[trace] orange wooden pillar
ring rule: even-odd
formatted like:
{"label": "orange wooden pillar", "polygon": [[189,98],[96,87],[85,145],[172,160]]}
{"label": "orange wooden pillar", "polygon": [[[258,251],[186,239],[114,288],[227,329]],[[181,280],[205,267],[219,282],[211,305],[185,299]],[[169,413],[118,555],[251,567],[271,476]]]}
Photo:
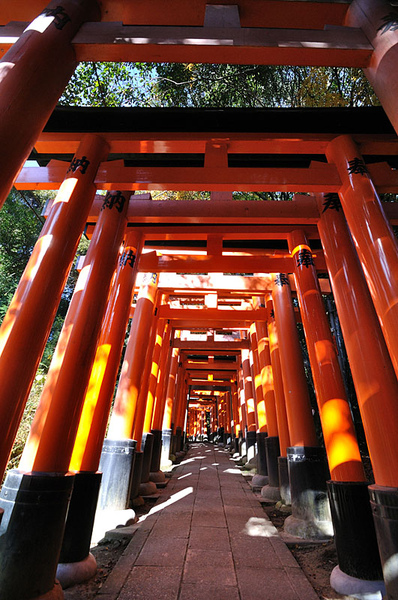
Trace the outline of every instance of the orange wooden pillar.
{"label": "orange wooden pillar", "polygon": [[398,109],[396,100],[398,92],[398,86],[396,68],[398,57],[398,46],[397,17],[389,2],[385,0],[354,0],[347,11],[345,25],[356,28],[362,29],[374,49],[368,67],[364,69],[364,73],[370,82],[393,126],[398,134]]}
{"label": "orange wooden pillar", "polygon": [[287,416],[291,446],[287,451],[287,457],[291,492],[292,516],[286,523],[286,530],[294,535],[300,535],[302,530],[310,537],[318,537],[331,532],[331,525],[328,519],[328,507],[326,491],[326,482],[328,475],[323,449],[319,448],[312,416],[309,394],[303,363],[288,277],[284,274],[275,274],[273,278],[272,296],[277,330]]}
{"label": "orange wooden pillar", "polygon": [[336,165],[342,182],[340,195],[343,208],[369,288],[395,371],[398,377],[398,337],[396,333],[398,328],[398,246],[397,241],[385,215],[380,201],[363,160],[356,145],[349,135],[336,137],[329,145],[327,149],[328,160]]}
{"label": "orange wooden pillar", "polygon": [[[165,386],[166,392],[162,425],[162,431],[171,430],[171,444],[170,453],[174,456],[177,450],[176,436],[181,437],[181,430],[179,429],[177,434],[177,425],[176,421],[178,418],[177,412],[179,407],[179,402],[180,386],[176,387],[177,379],[177,374],[179,362],[179,349],[173,346],[171,353],[170,366],[169,371],[166,375],[167,380]],[[180,339],[181,332],[178,329],[174,334],[174,339]]]}
{"label": "orange wooden pillar", "polygon": [[[111,282],[126,224],[128,201],[120,192],[107,193],[82,270],[79,276],[42,393],[20,463],[18,473],[23,478],[25,473],[33,473],[30,478],[39,473],[39,488],[47,480],[46,489],[52,489],[59,478],[70,479],[67,474],[86,390],[88,384]],[[59,511],[57,527],[53,521],[53,512],[49,511],[45,528],[41,522],[40,533],[36,521],[27,520],[26,513],[23,514],[26,548],[30,547],[26,540],[34,539],[38,547],[40,538],[44,547],[48,536],[58,535],[58,545],[52,548],[53,555],[48,567],[43,561],[42,570],[52,569],[57,560],[62,539],[67,506],[61,501],[54,511]],[[91,473],[85,479],[90,481],[95,502],[101,476]],[[85,539],[84,558],[89,554],[91,532],[80,532]],[[80,559],[75,557],[76,548],[71,547],[65,559],[76,564]],[[97,569],[93,561],[91,575]],[[56,575],[62,580],[62,572]],[[42,509],[37,507],[38,515]],[[10,474],[12,480],[16,475]]]}
{"label": "orange wooden pillar", "polygon": [[96,472],[98,468],[113,394],[127,325],[130,313],[138,262],[143,240],[141,234],[131,231],[126,234],[123,251],[120,257],[105,316],[102,324],[100,337],[81,416],[69,469],[70,471]]}
{"label": "orange wooden pillar", "polygon": [[[184,451],[185,433],[184,428],[186,416],[187,402],[187,383],[184,369],[180,367],[178,374],[179,379],[178,383],[176,401],[175,421],[174,428],[175,434],[174,441],[174,453],[182,452]],[[207,427],[204,432],[207,433]]]}
{"label": "orange wooden pillar", "polygon": [[249,350],[241,350],[243,383],[247,421],[246,442],[247,462],[254,461],[256,452],[256,432],[257,428],[256,419],[256,407],[255,403],[252,376],[250,368],[250,363]]}
{"label": "orange wooden pillar", "polygon": [[318,403],[331,476],[332,480],[343,481],[364,481],[364,473],[356,438],[353,424],[337,359],[337,355],[324,308],[311,252],[307,239],[302,231],[296,230],[290,234],[289,239],[290,250],[294,259],[294,271],[300,308]]}
{"label": "orange wooden pillar", "polygon": [[297,229],[289,235],[289,246],[294,262],[294,272],[302,318],[320,415],[331,477],[333,481],[348,482],[363,482],[365,478],[351,414],[347,400],[334,344],[325,312],[310,248],[303,232]]}
{"label": "orange wooden pillar", "polygon": [[287,450],[290,446],[290,437],[287,416],[280,356],[280,350],[273,306],[272,295],[268,293],[266,297],[267,317],[267,325],[269,349],[273,380],[278,432],[280,455],[278,459],[279,490],[282,502],[287,505],[291,504],[290,482],[288,470],[287,454]]}
{"label": "orange wooden pillar", "polygon": [[258,431],[266,433],[268,429],[267,422],[267,416],[265,403],[262,384],[262,378],[259,357],[258,339],[257,338],[256,324],[252,323],[249,330],[251,347],[252,367],[254,386],[256,401],[256,409],[258,424]]}
{"label": "orange wooden pillar", "polygon": [[[132,480],[133,476],[133,469],[142,457],[138,448],[135,452],[136,442],[132,439],[134,422],[137,406],[138,397],[145,365],[146,353],[143,349],[147,347],[148,340],[153,322],[153,315],[155,306],[158,280],[158,273],[147,273],[140,288],[132,322],[124,359],[107,436],[104,442],[101,459],[100,468],[104,474],[104,478],[108,483],[107,487],[102,486],[100,499],[101,507],[105,509],[122,510],[129,507]],[[135,480],[140,479],[141,473],[136,474]]]}
{"label": "orange wooden pillar", "polygon": [[[318,195],[317,199],[321,217],[318,226],[337,309],[343,333],[372,463],[375,480],[374,490],[390,487],[393,494],[398,486],[398,474],[396,466],[396,457],[398,453],[398,384],[364,276],[343,214],[338,196]],[[342,525],[335,528],[336,545],[346,547],[349,533],[351,535],[350,552],[340,552],[339,557],[339,568],[346,574],[363,579],[377,579],[382,577],[366,482],[361,486],[357,483],[352,485],[330,482],[329,486],[332,514],[336,514],[335,520]],[[341,503],[342,489],[344,493],[344,504],[351,507],[346,520],[341,519]]]}
{"label": "orange wooden pillar", "polygon": [[[257,460],[256,468],[257,472],[252,481],[252,485],[258,487],[262,487],[268,483],[268,471],[266,445],[268,438],[268,430],[267,417],[263,390],[262,381],[262,377],[259,359],[259,350],[257,336],[256,324],[252,323],[249,330],[251,349],[252,367],[254,387],[256,394],[258,427],[256,434]],[[277,460],[275,460],[276,474],[277,472]]]}
{"label": "orange wooden pillar", "polygon": [[27,472],[67,473],[69,467],[83,403],[95,355],[102,319],[105,312],[112,275],[115,268],[126,225],[127,199],[119,192],[111,192],[106,195],[97,225],[80,273],[54,355],[27,442],[18,469]]}
{"label": "orange wooden pillar", "polygon": [[[108,147],[102,138],[94,135],[85,135],[71,164],[77,166],[70,169],[50,209],[49,215],[36,244],[0,329],[0,374],[2,383],[0,389],[0,470],[4,472],[29,392],[47,340],[78,243],[96,190],[93,183],[99,163],[106,158]],[[84,155],[87,159],[86,168],[78,166]],[[10,398],[14,399],[10,411]]]}
{"label": "orange wooden pillar", "polygon": [[100,20],[100,12],[96,1],[77,2],[72,0],[54,0],[26,29],[0,61],[0,163],[2,167],[0,186],[0,208],[4,202],[20,169],[30,153],[77,64],[72,40],[84,21]]}

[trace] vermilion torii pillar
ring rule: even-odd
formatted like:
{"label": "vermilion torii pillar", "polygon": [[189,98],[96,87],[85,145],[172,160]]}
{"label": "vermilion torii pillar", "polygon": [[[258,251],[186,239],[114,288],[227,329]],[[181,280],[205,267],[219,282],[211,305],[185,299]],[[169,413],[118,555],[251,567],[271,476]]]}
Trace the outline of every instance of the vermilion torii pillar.
{"label": "vermilion torii pillar", "polygon": [[142,349],[146,347],[152,326],[158,282],[158,273],[147,273],[141,286],[136,305],[132,322],[121,373],[107,436],[104,443],[101,459],[100,468],[103,472],[107,486],[102,486],[100,501],[102,509],[123,510],[129,507],[132,472],[134,463],[134,452],[136,444],[132,438],[134,421],[146,354]]}
{"label": "vermilion torii pillar", "polygon": [[96,190],[93,182],[100,162],[105,160],[109,149],[105,141],[98,136],[87,134],[82,140],[56,197],[51,206],[48,218],[37,241],[9,308],[4,318],[0,331],[0,375],[2,383],[0,389],[0,472],[4,472],[28,395],[48,337],[76,249],[88,215]]}
{"label": "vermilion torii pillar", "polygon": [[267,326],[270,357],[272,369],[275,400],[275,405],[277,418],[280,455],[278,458],[278,467],[280,494],[283,504],[291,505],[290,481],[289,477],[287,459],[287,450],[290,446],[290,437],[287,416],[283,381],[280,358],[280,351],[278,339],[278,334],[275,321],[272,298],[272,294],[267,294],[266,298],[267,316]]}
{"label": "vermilion torii pillar", "polygon": [[332,480],[342,482],[364,482],[365,478],[353,422],[338,362],[337,354],[324,308],[310,248],[302,230],[295,230],[289,236],[289,246],[294,262],[294,271],[301,314],[313,376],[328,461]]}
{"label": "vermilion torii pillar", "polygon": [[328,160],[336,165],[342,182],[342,187],[339,193],[342,205],[370,291],[395,371],[398,377],[398,243],[386,217],[379,198],[362,157],[356,145],[349,135],[336,137],[328,146],[326,152]]}
{"label": "vermilion torii pillar", "polygon": [[137,271],[138,258],[140,254],[143,241],[141,234],[131,230],[126,236],[123,251],[120,257],[111,292],[106,313],[102,324],[100,337],[81,416],[69,469],[71,471],[95,472],[98,468],[113,394],[126,330],[131,308],[132,298]]}
{"label": "vermilion torii pillar", "polygon": [[0,61],[0,163],[2,167],[0,186],[0,207],[3,204],[20,169],[30,153],[38,137],[77,65],[72,39],[84,21],[95,21],[100,19],[100,11],[96,0],[53,0],[25,30],[20,37]]}
{"label": "vermilion torii pillar", "polygon": [[354,0],[349,7],[344,24],[350,27],[362,29],[374,48],[369,66],[364,71],[397,133],[398,133],[398,107],[397,103],[398,85],[397,67],[398,55],[398,14],[393,6],[385,0]]}
{"label": "vermilion torii pillar", "polygon": [[[7,511],[5,515],[9,525],[3,537],[8,548],[2,555],[2,565],[0,585],[3,596],[9,598],[34,597],[42,585],[48,588],[41,590],[43,594],[51,590],[54,584],[54,570],[59,555],[68,505],[61,496],[58,502],[51,501],[52,508],[46,507],[42,498],[27,511],[25,501],[16,496],[14,506],[10,507],[7,494],[8,480],[13,488],[17,479],[20,489],[25,489],[28,480],[35,493],[43,496],[64,487],[64,482],[73,482],[73,478],[67,475],[81,411],[95,353],[110,286],[125,228],[128,202],[120,192],[106,194],[98,222],[81,272],[79,276],[42,393],[18,470],[9,472],[2,491]],[[21,577],[21,571],[26,568],[31,577]],[[32,540],[35,540],[35,553],[30,552]],[[13,530],[18,522],[18,534]],[[10,551],[14,544],[15,552]]]}
{"label": "vermilion torii pillar", "polygon": [[[291,447],[287,451],[287,455],[291,489],[292,515],[286,523],[286,530],[295,535],[300,535],[302,528],[310,536],[321,537],[328,533],[329,522],[327,516],[326,480],[328,476],[323,449],[319,448],[312,414],[307,382],[304,369],[289,281],[286,274],[273,274],[273,283],[272,294],[278,338],[285,401]],[[314,492],[317,494],[318,504],[312,505]],[[307,485],[310,489],[303,489],[303,485]],[[323,505],[320,500],[323,493]]]}
{"label": "vermilion torii pillar", "polygon": [[[252,481],[252,485],[262,487],[268,483],[268,474],[266,450],[267,436],[268,427],[267,424],[267,418],[262,381],[261,367],[259,361],[259,351],[257,337],[256,324],[253,322],[249,329],[251,347],[251,351],[250,355],[252,359],[252,366],[254,388],[256,396],[258,428],[256,433],[257,455],[257,472]],[[277,460],[275,460],[275,469],[277,474]]]}
{"label": "vermilion torii pillar", "polygon": [[[371,492],[390,487],[394,495],[398,484],[398,473],[396,463],[398,451],[398,384],[362,270],[350,236],[338,196],[325,194],[317,197],[321,216],[318,225],[320,235],[349,360],[370,454],[376,484]],[[335,528],[335,538],[344,537],[336,546],[345,550],[339,553],[339,568],[348,575],[362,579],[382,579],[376,541],[372,523],[372,514],[368,496],[367,484],[343,485],[345,512],[339,512],[339,502],[343,487],[336,482],[329,482],[329,490],[332,512],[336,512],[336,520],[341,526]],[[339,585],[337,591],[348,591]],[[385,546],[381,545],[381,555]]]}
{"label": "vermilion torii pillar", "polygon": [[255,400],[254,399],[254,392],[250,367],[249,354],[249,350],[241,350],[242,364],[243,392],[244,390],[245,403],[247,422],[246,441],[247,461],[249,462],[254,459],[255,453],[255,446],[257,425]]}

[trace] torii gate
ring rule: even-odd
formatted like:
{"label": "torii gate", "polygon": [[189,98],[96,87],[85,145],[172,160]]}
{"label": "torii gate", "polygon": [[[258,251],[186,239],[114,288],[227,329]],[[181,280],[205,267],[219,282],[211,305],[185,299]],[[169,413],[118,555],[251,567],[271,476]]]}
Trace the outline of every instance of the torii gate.
{"label": "torii gate", "polygon": [[[199,310],[173,309],[157,298],[158,276],[143,283],[135,311],[146,327],[136,325],[136,336],[155,338],[154,306],[166,342],[174,329],[222,327],[234,317],[234,327],[248,329],[252,322],[267,323],[273,369],[295,401],[286,396],[283,434],[281,405],[275,404],[279,437],[285,436],[291,450],[291,485],[300,487],[300,478],[292,465],[296,457],[319,456],[298,358],[289,273],[294,277],[315,383],[331,474],[331,501],[341,570],[362,579],[370,572],[369,560],[364,567],[370,533],[361,518],[349,527],[353,548],[364,547],[353,573],[347,565],[346,530],[337,520],[341,489],[352,501],[354,490],[367,490],[330,333],[324,322],[316,270],[329,274],[341,320],[375,472],[376,484],[370,488],[388,593],[394,596],[398,578],[389,576],[390,562],[396,551],[395,520],[389,530],[381,514],[396,498],[398,479],[395,466],[398,420],[396,397],[398,364],[397,320],[398,248],[389,223],[396,224],[395,207],[382,207],[377,193],[398,191],[395,168],[396,136],[379,109],[335,112],[348,120],[342,129],[323,129],[325,110],[316,126],[294,121],[308,113],[312,122],[316,112],[283,112],[284,126],[271,111],[209,111],[203,128],[174,128],[183,113],[157,111],[168,126],[131,132],[129,126],[102,125],[114,112],[81,111],[85,134],[76,126],[60,133],[52,124],[58,113],[44,127],[78,60],[142,60],[363,66],[396,132],[398,128],[395,74],[398,16],[384,0],[356,0],[352,3],[288,2],[241,0],[212,6],[203,2],[126,2],[62,0],[49,4],[35,0],[1,6],[0,120],[1,204],[13,183],[21,189],[60,189],[48,212],[47,221],[0,332],[2,348],[0,406],[3,445],[1,455],[3,470],[81,231],[85,227],[92,238],[57,353],[18,473],[10,474],[6,490],[37,487],[40,496],[58,491],[61,498],[53,521],[49,526],[45,508],[40,510],[47,546],[33,558],[30,554],[27,578],[18,562],[19,551],[41,526],[34,511],[23,524],[12,521],[5,497],[4,540],[15,539],[15,546],[2,551],[1,594],[8,598],[60,597],[53,581],[73,477],[67,476],[98,339],[120,314],[119,330],[128,317],[136,270],[154,273],[261,273],[241,291],[242,297],[255,296],[252,306],[240,310],[213,308]],[[214,191],[210,203],[157,203],[147,198],[129,198],[129,190],[184,189]],[[146,418],[137,397],[123,414],[123,395],[120,391],[118,416],[131,434],[122,438],[124,455],[132,450],[132,434],[141,436]],[[315,194],[284,204],[234,202],[230,192],[237,191],[289,191]],[[239,406],[242,425],[256,432],[256,410],[244,402],[248,374],[238,375],[243,402]],[[163,377],[152,424],[155,433],[161,427],[168,385]],[[107,300],[121,242],[126,232],[124,253],[116,277],[125,301],[115,294]],[[87,469],[78,480],[87,482],[95,497],[98,444]],[[175,167],[155,167],[150,158],[155,153],[172,155]],[[171,374],[172,355],[163,350],[158,358],[165,374]],[[40,167],[20,169],[34,148]],[[221,283],[207,275],[200,288],[217,290]],[[351,233],[366,279],[365,285],[350,240]],[[169,240],[188,251],[170,255]],[[162,249],[162,255],[141,252],[144,241],[148,248]],[[80,563],[75,558],[63,548],[64,563]],[[280,366],[276,360],[275,333],[279,334]],[[94,196],[97,188],[110,191],[104,200]],[[123,153],[135,154],[132,166],[123,161]],[[124,112],[145,122],[145,112]],[[177,294],[175,280],[163,288]],[[199,242],[202,254],[192,255],[195,241]],[[248,162],[260,157],[263,162],[256,168]],[[133,423],[132,405],[142,421]],[[189,115],[190,120],[206,115],[201,111]],[[138,361],[129,378],[139,376]],[[71,118],[72,111],[61,111],[62,119]],[[372,395],[375,377],[380,391]],[[266,337],[258,328],[259,345]],[[266,127],[258,118],[268,114]],[[183,400],[185,388],[181,385],[178,394]],[[223,290],[232,295],[231,282]],[[267,291],[267,307],[261,306]],[[163,326],[173,319],[173,328]]]}

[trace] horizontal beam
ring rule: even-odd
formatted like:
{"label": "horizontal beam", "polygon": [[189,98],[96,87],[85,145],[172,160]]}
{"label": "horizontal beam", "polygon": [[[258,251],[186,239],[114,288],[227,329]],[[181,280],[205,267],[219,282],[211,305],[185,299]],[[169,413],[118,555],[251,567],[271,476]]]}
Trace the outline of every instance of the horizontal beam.
{"label": "horizontal beam", "polygon": [[[240,25],[244,27],[283,27],[323,29],[325,24],[342,25],[349,4],[345,1],[338,2],[328,1],[319,2],[290,0],[287,8],[286,1],[276,0],[223,0],[223,5],[239,5]],[[195,0],[191,3],[184,0],[170,0],[166,2],[162,0],[101,0],[101,6],[102,22],[122,22],[127,25],[145,25],[149,23],[160,26],[187,26],[192,27],[201,26],[205,23],[208,0]],[[5,24],[10,21],[32,21],[48,4],[48,0],[19,0],[14,2],[4,1],[1,6],[0,17],[0,23]]]}
{"label": "horizontal beam", "polygon": [[203,379],[207,380],[209,374],[213,375],[214,379],[224,379],[225,383],[236,376],[236,371],[239,367],[238,366],[234,369],[232,368],[228,371],[217,370],[213,368],[208,368],[201,370],[196,371],[189,368],[186,369],[186,373],[189,378],[196,379]]}
{"label": "horizontal beam", "polygon": [[[155,62],[209,62],[241,64],[331,66],[367,67],[369,63],[373,48],[361,30],[345,27],[332,28],[327,30],[247,27],[211,27],[131,26],[116,22],[84,23],[72,41],[78,61]],[[29,23],[13,22],[0,29],[0,56],[6,52],[19,37]]]}
{"label": "horizontal beam", "polygon": [[[247,277],[241,276],[225,275],[210,273],[206,275],[165,273],[160,273],[158,288],[162,291],[167,291],[178,295],[178,291],[182,290],[187,291],[194,290],[202,294],[207,291],[228,292],[242,292],[242,296],[261,294],[268,290],[268,286],[270,278],[269,274],[264,274],[260,276]],[[330,293],[330,287],[329,280],[325,279],[319,279],[319,284],[323,293]],[[290,276],[290,283],[292,291],[296,291],[294,278]],[[241,296],[236,294],[235,297],[238,298]]]}
{"label": "horizontal beam", "polygon": [[239,367],[238,361],[215,361],[217,362],[211,361],[195,362],[188,360],[183,360],[183,367],[188,371],[203,371],[205,368],[211,371],[215,369],[218,371],[232,371]]}
{"label": "horizontal beam", "polygon": [[[391,131],[387,118],[379,111],[360,109],[363,113],[349,115],[343,111],[339,119],[329,113],[315,115],[312,109],[307,109],[301,114],[286,114],[285,109],[269,109],[269,119],[255,113],[252,118],[258,120],[258,131],[253,132],[249,120],[242,120],[242,113],[231,117],[230,122],[209,121],[209,117],[204,111],[201,116],[198,109],[189,109],[186,113],[175,115],[175,120],[181,128],[186,123],[190,131],[174,131],[175,126],[171,115],[156,115],[157,108],[152,109],[154,115],[132,115],[130,119],[124,114],[114,116],[107,111],[105,115],[92,115],[85,109],[79,109],[80,116],[63,107],[55,110],[35,145],[35,150],[40,154],[74,155],[85,133],[81,121],[86,122],[86,129],[97,133],[106,140],[110,147],[110,154],[148,154],[152,153],[191,154],[205,154],[206,144],[221,138],[228,146],[228,154],[291,154],[324,155],[328,144],[337,134],[344,133],[349,129],[362,154],[367,155],[397,156],[398,139]],[[143,121],[150,131],[137,130],[137,116],[139,121]],[[329,123],[330,133],[321,133],[326,121]],[[70,123],[67,132],[60,128],[62,122]],[[302,129],[299,135],[292,133],[297,127],[297,121]],[[170,131],[164,131],[165,124],[171,121]],[[196,131],[198,119],[201,123],[202,131]],[[369,119],[372,123],[372,131],[367,133]],[[234,131],[234,127],[238,121],[240,130]],[[263,121],[266,121],[269,130],[265,131]],[[104,131],[104,118],[108,128]],[[218,131],[212,130],[218,124]],[[131,123],[136,127],[133,131]],[[313,113],[308,115],[307,110]]]}
{"label": "horizontal beam", "polygon": [[[316,224],[319,219],[319,211],[315,198],[311,196],[300,196],[289,202],[261,201],[241,201],[219,200],[210,202],[205,200],[164,200],[160,201],[152,200],[143,195],[131,195],[127,215],[127,220],[135,224],[144,223],[182,223],[187,224],[231,222],[261,224]],[[97,221],[104,201],[104,197],[97,195],[91,207],[87,221],[93,223]],[[49,203],[45,215],[49,212],[51,204]]]}
{"label": "horizontal beam", "polygon": [[187,383],[193,387],[191,393],[198,393],[201,391],[205,391],[209,390],[210,391],[216,389],[220,391],[230,391],[232,385],[226,385],[225,382],[208,382],[208,384],[203,383],[194,381],[192,378],[188,378]]}
{"label": "horizontal beam", "polygon": [[183,341],[179,339],[174,339],[172,345],[176,348],[180,348],[180,350],[188,351],[193,353],[200,352],[209,352],[219,351],[223,353],[227,353],[230,351],[236,351],[240,352],[241,349],[249,349],[250,347],[249,340],[243,339],[232,342],[216,342],[211,340],[207,341]]}
{"label": "horizontal beam", "polygon": [[[338,192],[342,186],[335,166],[331,164],[313,163],[307,168],[220,168],[208,167],[204,168],[190,167],[181,168],[163,167],[126,167],[115,165],[110,162],[101,163],[95,181],[97,189],[132,191],[138,190],[221,191],[265,191],[274,192],[278,191],[293,192]],[[60,161],[52,161],[45,167],[25,167],[20,171],[14,186],[22,190],[47,189],[58,189],[65,177],[68,164],[60,165]],[[398,193],[398,172],[390,168],[387,163],[368,165],[369,173],[379,193]]]}
{"label": "horizontal beam", "polygon": [[[173,309],[166,305],[159,306],[158,314],[160,318],[168,319],[172,321],[188,320],[189,321],[202,323],[204,327],[207,322],[214,321],[222,323],[224,327],[231,323],[231,329],[236,322],[244,322],[249,324],[255,320],[267,320],[267,313],[266,309],[249,310],[217,309],[208,308],[191,310],[187,309]],[[179,327],[173,323],[174,328]]]}
{"label": "horizontal beam", "polygon": [[[138,267],[140,271],[145,272],[197,273],[208,273],[212,272],[233,273],[258,273],[293,272],[294,268],[293,261],[290,256],[283,257],[255,256],[222,256],[218,255],[212,256],[171,256],[165,255],[161,256],[157,256],[156,251],[141,255]],[[316,269],[322,272],[326,270],[326,264],[323,255],[314,255],[314,260]]]}

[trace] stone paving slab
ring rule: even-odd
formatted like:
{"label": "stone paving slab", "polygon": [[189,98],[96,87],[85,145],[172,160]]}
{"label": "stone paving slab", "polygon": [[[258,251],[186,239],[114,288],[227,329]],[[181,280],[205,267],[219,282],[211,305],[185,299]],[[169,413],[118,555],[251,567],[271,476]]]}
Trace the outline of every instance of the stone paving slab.
{"label": "stone paving slab", "polygon": [[97,596],[99,600],[202,600],[208,598],[224,600],[319,600],[317,595],[264,511],[245,478],[224,449],[210,444],[192,444],[184,460],[176,467],[166,488],[162,490],[158,501],[149,514],[141,518],[129,544]]}

